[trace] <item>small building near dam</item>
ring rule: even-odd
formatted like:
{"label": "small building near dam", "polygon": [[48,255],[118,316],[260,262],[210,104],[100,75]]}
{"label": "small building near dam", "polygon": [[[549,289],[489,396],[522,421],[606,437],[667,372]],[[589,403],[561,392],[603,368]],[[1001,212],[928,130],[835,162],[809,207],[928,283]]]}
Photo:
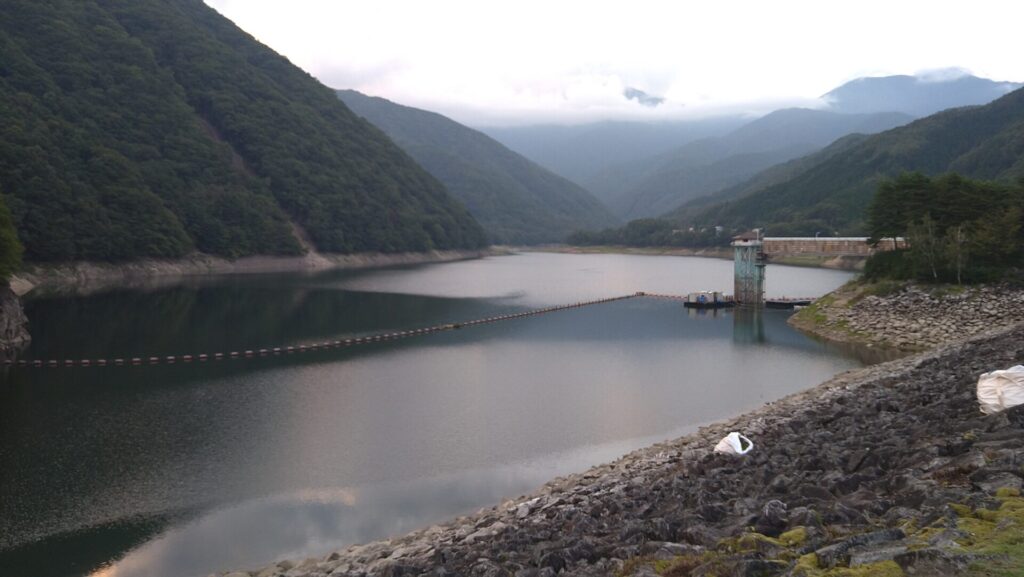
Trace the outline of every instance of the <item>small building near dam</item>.
{"label": "small building near dam", "polygon": [[772,256],[811,256],[831,258],[838,257],[856,257],[865,258],[877,252],[907,247],[907,243],[904,238],[885,239],[873,246],[869,242],[868,237],[764,237],[759,229],[736,235],[731,244],[734,250],[734,282],[733,305],[761,307],[766,304],[764,296],[765,268]]}

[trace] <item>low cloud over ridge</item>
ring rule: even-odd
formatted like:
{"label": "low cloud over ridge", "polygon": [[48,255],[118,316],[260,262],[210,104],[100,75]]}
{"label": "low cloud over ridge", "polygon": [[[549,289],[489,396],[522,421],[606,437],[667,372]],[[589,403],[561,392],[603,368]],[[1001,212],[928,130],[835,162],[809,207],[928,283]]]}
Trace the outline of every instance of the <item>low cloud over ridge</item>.
{"label": "low cloud over ridge", "polygon": [[634,100],[643,106],[653,108],[658,106],[664,102],[665,98],[650,95],[639,89],[632,87],[626,87],[623,92],[623,96],[628,100]]}

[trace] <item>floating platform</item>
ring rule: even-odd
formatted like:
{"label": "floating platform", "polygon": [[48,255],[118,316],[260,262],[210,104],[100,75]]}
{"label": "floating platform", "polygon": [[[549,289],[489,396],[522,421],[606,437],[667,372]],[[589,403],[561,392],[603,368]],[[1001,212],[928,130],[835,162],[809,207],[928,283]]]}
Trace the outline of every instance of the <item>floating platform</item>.
{"label": "floating platform", "polygon": [[[716,292],[707,291],[690,293],[684,297],[684,307],[698,309],[714,309],[731,308],[738,305],[733,295],[726,295]],[[764,299],[764,307],[772,309],[790,309],[810,305],[815,299],[807,298],[780,297]]]}
{"label": "floating platform", "polygon": [[684,301],[683,306],[687,308],[702,309],[712,309],[731,308],[737,305],[732,299],[728,301],[720,301],[698,302]]}
{"label": "floating platform", "polygon": [[732,296],[725,295],[717,291],[700,291],[687,294],[684,301],[684,307],[690,308],[707,309],[729,308],[735,306],[735,301]]}
{"label": "floating platform", "polygon": [[809,305],[816,299],[808,298],[778,298],[774,299],[765,299],[765,307],[775,309],[791,309],[800,306],[800,307]]}

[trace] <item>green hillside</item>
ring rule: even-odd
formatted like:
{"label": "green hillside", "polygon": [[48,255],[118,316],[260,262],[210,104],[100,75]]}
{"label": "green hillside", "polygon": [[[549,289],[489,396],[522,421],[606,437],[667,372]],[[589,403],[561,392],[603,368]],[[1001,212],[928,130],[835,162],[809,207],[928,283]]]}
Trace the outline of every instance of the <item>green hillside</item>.
{"label": "green hillside", "polygon": [[721,190],[717,192],[688,201],[678,208],[664,215],[664,218],[674,221],[687,222],[710,206],[748,196],[770,186],[788,181],[833,156],[847,151],[868,138],[866,134],[850,134],[839,139],[823,149],[802,157],[771,166],[739,184]]}
{"label": "green hillside", "polygon": [[609,204],[615,212],[630,218],[650,217],[665,213],[688,201],[738,184],[774,165],[809,154],[848,134],[880,132],[909,122],[913,117],[898,113],[846,114],[820,110],[794,108],[778,110],[745,125],[724,136],[692,142],[662,157],[660,165],[629,189],[623,191]]}
{"label": "green hillside", "polygon": [[765,226],[770,233],[812,234],[817,231],[848,233],[864,233],[865,212],[880,182],[908,171],[918,171],[927,175],[955,172],[970,178],[1009,181],[1024,176],[1024,90],[1018,90],[986,105],[948,110],[868,138],[838,154],[826,155],[786,181],[772,184],[735,200],[716,205],[687,218],[691,222],[738,227]]}
{"label": "green hillside", "polygon": [[616,221],[603,205],[581,187],[535,164],[482,133],[464,126],[438,114],[396,104],[381,98],[370,97],[351,90],[339,90],[338,95],[354,112],[372,122],[422,166],[445,185],[451,194],[464,203],[472,214],[483,226],[492,242],[504,244],[533,244],[563,241],[568,234],[578,229],[608,226]]}
{"label": "green hillside", "polygon": [[108,260],[181,256],[194,250],[232,257],[254,254],[295,254],[302,251],[292,224],[299,226],[318,249],[329,252],[398,251],[481,246],[484,233],[460,203],[450,197],[441,185],[371,125],[351,113],[331,91],[197,0],[55,0],[46,2],[6,0],[0,22],[0,181],[28,259],[33,261]]}

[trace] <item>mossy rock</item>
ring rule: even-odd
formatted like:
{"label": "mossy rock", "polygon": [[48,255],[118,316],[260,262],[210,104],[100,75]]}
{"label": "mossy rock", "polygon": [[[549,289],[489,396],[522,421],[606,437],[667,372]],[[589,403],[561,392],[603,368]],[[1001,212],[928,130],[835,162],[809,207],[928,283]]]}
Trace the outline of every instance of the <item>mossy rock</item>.
{"label": "mossy rock", "polygon": [[802,545],[807,542],[808,534],[806,527],[801,526],[782,533],[777,540],[787,547],[794,547]]}

